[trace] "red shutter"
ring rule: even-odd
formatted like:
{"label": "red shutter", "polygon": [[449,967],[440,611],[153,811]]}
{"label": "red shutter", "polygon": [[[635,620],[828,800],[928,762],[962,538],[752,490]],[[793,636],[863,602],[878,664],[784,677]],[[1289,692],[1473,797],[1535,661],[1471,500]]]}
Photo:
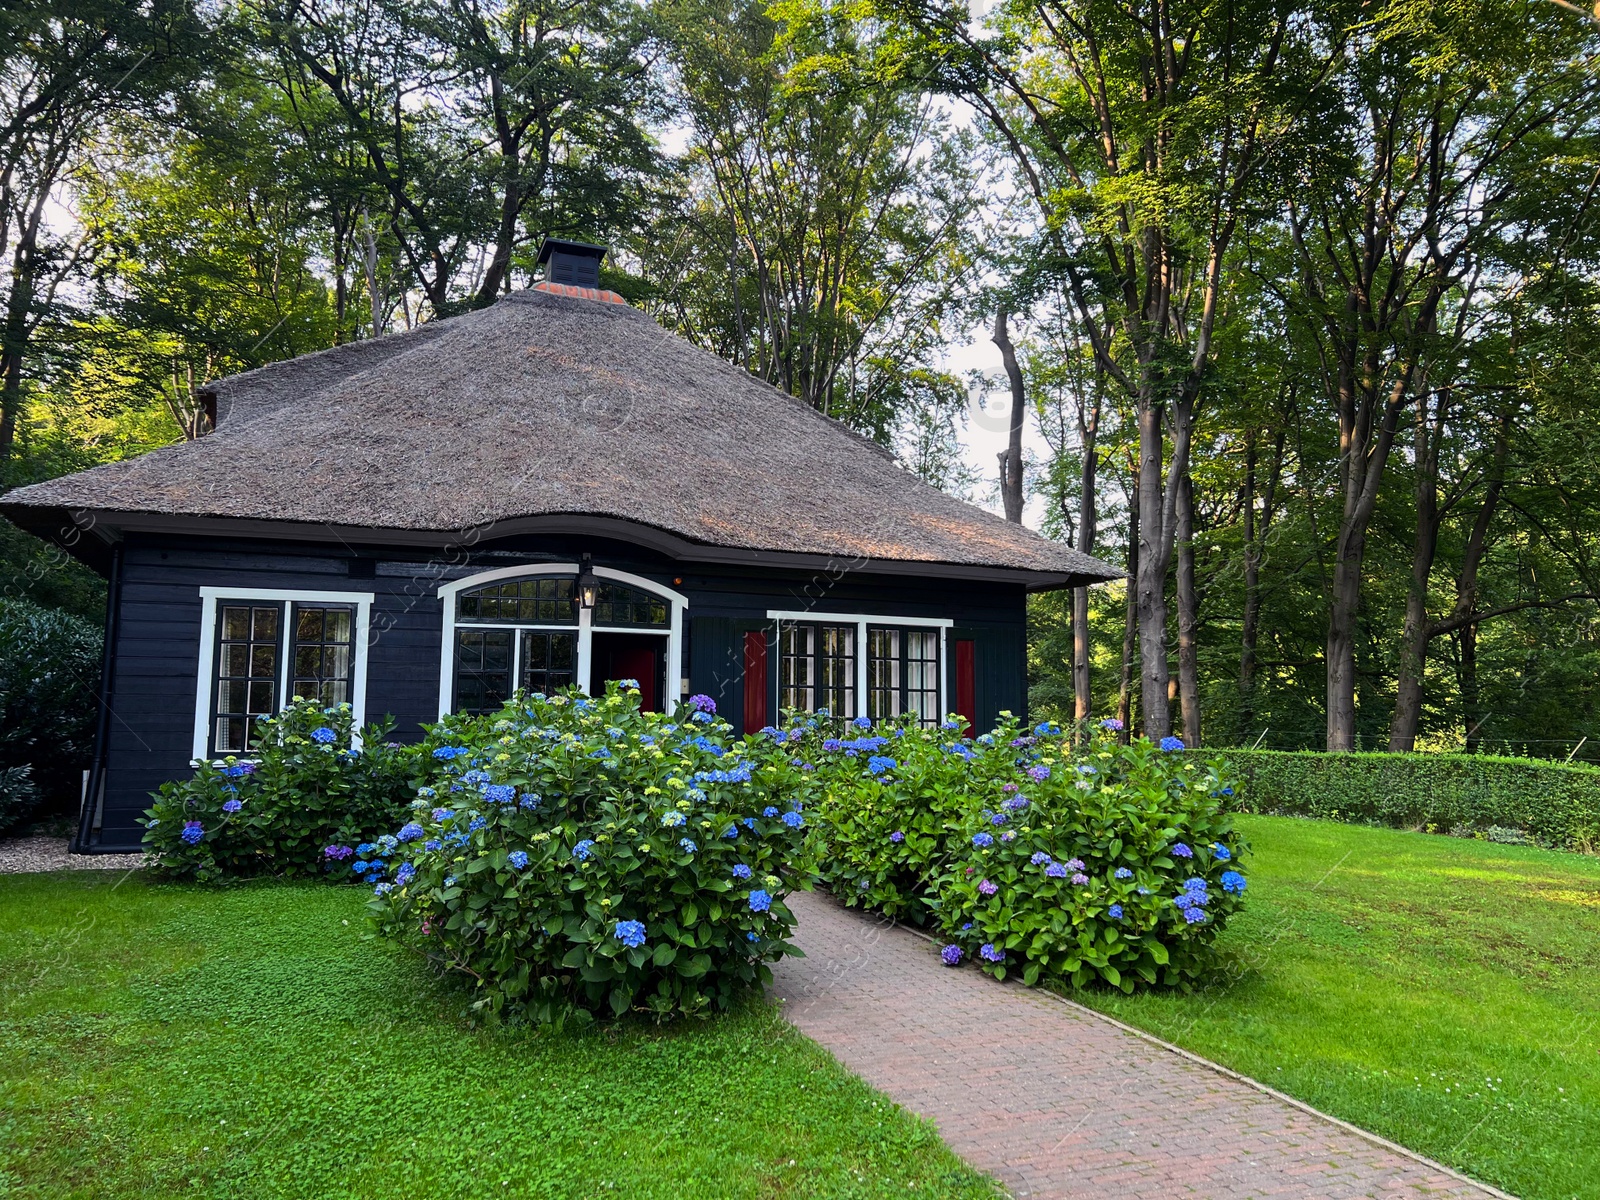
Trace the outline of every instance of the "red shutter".
{"label": "red shutter", "polygon": [[765,630],[751,630],[744,634],[744,732],[753,733],[770,724],[769,709],[767,663],[768,655],[767,636]]}
{"label": "red shutter", "polygon": [[968,720],[967,734],[972,734],[976,721],[975,684],[975,641],[970,639],[956,639],[955,644],[956,712]]}

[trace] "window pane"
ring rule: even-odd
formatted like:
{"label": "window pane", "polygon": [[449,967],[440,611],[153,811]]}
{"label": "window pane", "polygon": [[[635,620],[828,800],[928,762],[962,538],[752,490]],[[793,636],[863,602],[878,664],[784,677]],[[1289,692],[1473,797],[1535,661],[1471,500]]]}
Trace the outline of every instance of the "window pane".
{"label": "window pane", "polygon": [[599,626],[619,626],[665,628],[670,625],[669,605],[663,599],[651,593],[616,582],[602,582],[598,589],[594,613],[594,625]]}
{"label": "window pane", "polygon": [[216,686],[216,715],[212,749],[216,754],[245,753],[252,749],[257,724],[254,718],[276,711],[280,646],[277,639],[280,613],[278,604],[248,605],[223,604],[220,612]]}
{"label": "window pane", "polygon": [[855,626],[809,625],[782,625],[780,633],[780,705],[808,711],[826,710],[836,717],[851,718],[856,714],[855,676]]}
{"label": "window pane", "polygon": [[460,594],[457,599],[457,621],[557,624],[577,624],[577,612],[573,578],[569,576],[553,576],[493,583]]}
{"label": "window pane", "polygon": [[520,687],[526,692],[548,694],[573,685],[575,676],[576,637],[574,633],[549,631],[525,630],[521,632],[522,668]]}
{"label": "window pane", "polygon": [[478,713],[497,710],[510,695],[510,660],[511,630],[458,630],[456,638],[455,711],[465,713]]}
{"label": "window pane", "polygon": [[291,695],[313,700],[326,706],[345,702],[351,690],[350,677],[353,658],[353,609],[347,606],[310,606],[294,605],[293,678],[291,682]]}

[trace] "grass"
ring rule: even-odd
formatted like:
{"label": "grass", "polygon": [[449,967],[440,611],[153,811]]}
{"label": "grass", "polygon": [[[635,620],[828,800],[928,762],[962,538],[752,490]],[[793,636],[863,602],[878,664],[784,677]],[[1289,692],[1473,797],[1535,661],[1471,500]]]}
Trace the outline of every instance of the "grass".
{"label": "grass", "polygon": [[1530,848],[1290,818],[1244,817],[1238,823],[1251,843],[1249,902],[1220,940],[1228,965],[1219,984],[1191,995],[1079,993],[1073,998],[1528,1200],[1600,1197],[1600,859]]}
{"label": "grass", "polygon": [[81,872],[0,878],[0,1193],[21,1197],[506,1197],[985,1197],[999,1194],[944,1147],[931,1127],[897,1109],[758,1004],[734,1016],[662,1029],[633,1023],[589,1033],[474,1029],[459,1018],[457,997],[412,961],[361,937],[362,892],[323,886],[256,885],[217,892]]}

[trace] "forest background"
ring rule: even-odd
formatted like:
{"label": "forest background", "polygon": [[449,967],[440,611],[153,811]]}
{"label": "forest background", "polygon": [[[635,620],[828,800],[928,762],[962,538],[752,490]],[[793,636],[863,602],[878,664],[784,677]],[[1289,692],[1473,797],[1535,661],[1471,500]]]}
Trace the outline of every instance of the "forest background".
{"label": "forest background", "polygon": [[[532,282],[546,235],[608,244],[606,283],[668,327],[890,447],[910,471],[1127,569],[1129,582],[1031,599],[1031,705],[1038,716],[1123,719],[1129,728],[1210,745],[1489,751],[1599,761],[1600,595],[1600,17],[1556,0],[1009,0],[983,10],[932,0],[21,0],[0,11],[0,488],[10,488],[207,433],[196,389],[209,379],[474,308]],[[11,672],[40,646],[73,645],[87,696],[104,585],[47,545],[0,524],[1,655]],[[999,403],[999,461],[973,460]]]}

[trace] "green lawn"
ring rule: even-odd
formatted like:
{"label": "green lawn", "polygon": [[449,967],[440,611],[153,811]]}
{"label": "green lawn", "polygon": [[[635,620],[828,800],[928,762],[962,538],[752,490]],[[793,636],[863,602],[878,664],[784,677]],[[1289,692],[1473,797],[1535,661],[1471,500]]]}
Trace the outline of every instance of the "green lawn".
{"label": "green lawn", "polygon": [[662,1030],[635,1024],[588,1034],[475,1030],[458,1020],[458,1001],[413,962],[361,937],[362,892],[318,886],[261,885],[214,892],[84,872],[0,880],[0,1195],[35,1197],[531,1197],[763,1197],[996,1196],[992,1186],[944,1149],[933,1130],[896,1109],[759,1005],[738,1016]]}
{"label": "green lawn", "polygon": [[1249,903],[1221,939],[1230,967],[1226,983],[1193,995],[1077,995],[1090,1005],[1529,1200],[1600,1197],[1600,860],[1570,854],[1291,818],[1247,817],[1238,822],[1251,844]]}

